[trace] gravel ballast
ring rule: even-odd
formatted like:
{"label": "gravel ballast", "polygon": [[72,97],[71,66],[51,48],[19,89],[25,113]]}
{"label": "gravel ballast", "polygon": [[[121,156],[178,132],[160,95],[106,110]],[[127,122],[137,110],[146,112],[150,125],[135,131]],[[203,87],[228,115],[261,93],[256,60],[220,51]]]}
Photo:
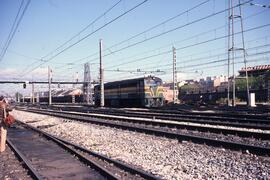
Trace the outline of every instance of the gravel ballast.
{"label": "gravel ballast", "polygon": [[176,140],[123,130],[84,123],[77,122],[49,116],[19,111],[14,111],[13,114],[16,118],[24,122],[28,122],[34,126],[54,125],[54,126],[42,129],[47,132],[75,143],[97,152],[134,165],[163,178],[168,179],[205,179],[209,178],[220,179],[268,179],[270,176],[270,157],[257,156],[252,154],[229,150],[221,148],[216,148],[184,141],[180,142]]}
{"label": "gravel ballast", "polygon": [[28,171],[24,168],[23,168],[22,164],[9,147],[7,144],[6,149],[4,152],[0,153],[0,179],[3,180],[31,180],[32,178],[28,175]]}

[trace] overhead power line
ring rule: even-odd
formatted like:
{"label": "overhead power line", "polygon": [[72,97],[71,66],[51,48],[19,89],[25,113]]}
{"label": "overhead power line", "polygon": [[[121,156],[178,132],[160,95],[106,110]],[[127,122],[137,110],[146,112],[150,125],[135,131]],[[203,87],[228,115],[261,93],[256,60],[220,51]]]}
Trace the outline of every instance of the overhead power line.
{"label": "overhead power line", "polygon": [[261,4],[255,3],[249,3],[249,5],[253,6],[257,6],[265,8],[270,8],[270,5]]}
{"label": "overhead power line", "polygon": [[[204,66],[203,69],[217,68],[220,67],[226,66],[229,64],[225,63],[224,64],[220,64],[208,66]],[[179,71],[179,69],[177,72],[191,73],[195,73],[197,72],[199,73],[197,68],[193,68],[186,71],[181,71],[183,70]],[[260,62],[269,60],[269,58],[265,58],[267,59],[251,59],[246,62],[250,62],[248,63],[252,62]],[[162,75],[168,74],[172,74],[171,73],[172,68],[168,69],[161,69],[159,70],[163,72]],[[126,74],[121,78],[128,78],[138,76],[137,74],[132,75],[127,77]],[[239,62],[235,62],[235,64],[240,64],[244,63],[241,61],[237,61]],[[266,52],[263,52],[263,54],[269,54],[270,52],[270,51]],[[113,81],[113,79],[110,80]],[[153,70],[152,72],[154,72]]]}
{"label": "overhead power line", "polygon": [[16,15],[15,19],[13,23],[7,39],[4,46],[3,45],[3,49],[2,49],[0,57],[2,57],[2,55],[3,55],[5,50],[6,50],[7,45],[9,41],[9,39],[10,39],[15,27],[15,25],[19,16],[21,10],[24,2],[24,0],[22,0],[18,11]]}
{"label": "overhead power line", "polygon": [[[187,40],[193,39],[211,32],[215,32],[219,29],[223,28],[227,25],[223,25],[216,28],[200,33],[187,38],[183,39],[179,41],[173,42],[176,43],[180,42],[182,43]],[[158,24],[147,30],[146,30],[142,32],[147,32],[147,31],[152,29],[165,22],[178,16],[178,17],[185,12],[189,12],[194,9],[207,2],[208,1],[205,1],[201,3],[177,15],[170,18],[163,22]],[[78,66],[82,64],[77,64],[78,61],[81,61],[89,58],[98,54],[98,52],[79,59],[74,60],[76,61],[71,61],[75,64],[72,66]],[[148,51],[143,52],[138,54],[138,55],[142,54],[146,54],[150,52],[153,52],[161,49],[162,48],[169,46],[171,47],[172,42],[168,45],[164,46]],[[264,10],[250,15],[244,18],[245,19],[247,19],[260,14],[264,12],[266,12],[266,10]],[[131,37],[117,44],[118,46],[122,42],[128,41],[128,40],[132,39],[132,37],[135,37],[140,34],[144,34],[142,33],[138,33],[138,34]],[[129,59],[133,57],[138,56],[136,55],[134,56],[122,58],[116,61],[120,61],[124,59]],[[99,58],[95,58],[88,61],[89,62],[96,60],[100,59]],[[115,43],[115,45],[110,46],[109,48],[105,48],[105,50],[113,47],[117,45]],[[166,52],[164,53],[159,53],[157,56],[166,54]],[[111,50],[109,55],[115,53],[113,52]],[[149,56],[149,58],[154,57],[156,56],[156,55],[154,56]],[[166,51],[169,53],[170,53],[170,51]],[[116,66],[111,66],[114,67]]]}
{"label": "overhead power line", "polygon": [[[140,61],[154,57],[156,57],[162,55],[171,53],[171,50],[167,50],[167,51],[160,52],[156,54],[140,58],[131,60],[131,61],[126,62],[115,65],[110,67],[111,68],[123,65]],[[228,35],[224,35],[224,36],[217,37],[203,41],[196,43],[188,45],[182,47],[176,48],[177,51],[185,49],[196,46],[208,43],[214,41],[226,38],[227,36],[228,38]],[[264,25],[263,25],[252,28],[245,30],[243,31],[246,32],[247,32],[262,28],[264,28],[270,26],[270,24],[266,24]],[[235,34],[235,35],[239,34],[242,32],[238,32],[236,33]]]}
{"label": "overhead power line", "polygon": [[[182,64],[190,62],[201,61],[207,59],[211,59],[215,57],[217,57],[228,55],[225,53],[221,53],[223,54],[217,54],[204,57],[197,58],[189,60],[181,61]],[[246,49],[247,51],[254,50],[254,49],[257,50],[263,48],[269,47],[270,45],[270,44],[263,44],[265,45],[261,45],[252,47]],[[162,64],[161,66],[163,67],[172,66],[172,63],[168,63],[166,64]],[[154,69],[160,67],[160,65],[159,66],[152,66],[145,69]],[[193,65],[189,65],[187,66],[191,66],[195,65],[195,66],[198,64],[191,64]],[[182,57],[181,59],[183,59]],[[218,59],[220,58],[216,58]],[[144,65],[143,67],[145,67]]]}
{"label": "overhead power line", "polygon": [[[201,66],[211,64],[222,62],[226,61],[229,59],[225,58],[223,59],[212,61],[207,62],[198,64],[194,64],[180,67],[177,69],[183,69],[193,67]],[[250,57],[260,55],[269,54],[270,52],[270,51],[263,51],[265,52],[261,52],[248,55],[248,57]],[[235,57],[235,59],[241,59],[242,56],[237,56],[239,57]]]}
{"label": "overhead power line", "polygon": [[9,34],[3,50],[0,57],[0,61],[2,61],[11,42],[14,37],[15,33],[16,33],[20,23],[23,18],[28,7],[31,1],[32,0],[28,0],[19,18],[19,15],[21,11],[21,9],[24,3],[24,0],[23,0],[20,5],[20,7],[18,11],[15,19],[10,32]]}
{"label": "overhead power line", "polygon": [[[223,25],[218,27],[204,32],[191,36],[187,38],[182,39],[178,41],[171,43],[167,45],[162,46],[148,51],[145,51],[141,53],[128,57],[122,58],[116,61],[120,61],[124,59],[127,60],[125,59],[130,59],[130,58],[138,56],[138,55],[147,54],[151,52],[160,51],[160,49],[167,47],[171,48],[172,44],[181,43],[181,44],[185,41],[200,37],[201,36],[212,32],[216,32],[218,30],[223,28],[227,26],[228,25]],[[244,20],[245,20],[252,17],[260,14],[266,12],[266,10],[262,10],[264,11],[261,11],[257,13],[252,14],[244,18]],[[238,22],[240,21],[235,21]],[[161,53],[160,55],[162,55]]]}
{"label": "overhead power line", "polygon": [[74,39],[74,38],[78,37],[81,33],[88,29],[89,27],[95,23],[100,19],[107,14],[123,0],[120,0],[118,1],[112,6],[104,12],[102,14],[92,21],[81,30],[69,39],[55,49],[50,52],[44,56],[42,58],[38,59],[30,64],[25,68],[22,70],[20,74],[24,73],[25,72],[35,64],[42,61],[45,62],[43,59],[47,57],[64,46]]}
{"label": "overhead power line", "polygon": [[[225,64],[218,65],[206,66],[202,68],[204,69],[208,69],[215,68],[219,67],[228,66],[228,63],[223,63]],[[255,59],[247,60],[248,63],[253,62],[260,62],[265,61],[270,59],[268,58],[266,59]],[[239,62],[235,62],[235,64],[240,64],[244,63],[241,61]],[[195,71],[198,69],[190,69],[190,71],[194,70]]]}
{"label": "overhead power line", "polygon": [[[164,35],[175,31],[177,30],[185,27],[199,22],[209,18],[215,16],[219,14],[221,14],[229,10],[231,8],[226,8],[226,9],[216,12],[201,18],[197,19],[193,21],[176,27],[161,33],[150,37],[145,39],[123,47],[114,51],[112,51],[109,53],[103,55],[103,57],[109,56],[110,55],[124,50],[135,46],[139,44],[143,43],[156,38]],[[249,0],[239,4],[238,4],[232,7],[233,8],[235,8],[250,2],[254,0]],[[98,60],[98,58],[95,58],[90,60],[87,62],[95,61],[93,60]]]}
{"label": "overhead power line", "polygon": [[[125,42],[127,42],[141,35],[165,24],[168,22],[172,21],[172,20],[177,18],[187,13],[188,12],[190,12],[195,9],[210,1],[211,0],[207,0],[198,4],[193,7],[186,10],[174,16],[169,18],[166,20],[151,27],[135,35],[134,35],[127,39],[117,43],[109,47],[104,49],[104,51],[109,50],[112,55],[113,53],[110,49],[124,43]],[[99,52],[95,52],[97,53],[94,53],[85,57],[78,59],[77,58],[74,62],[73,60],[72,63],[76,63],[83,60],[88,59],[88,58],[99,54]],[[96,58],[93,60],[98,59],[100,58]]]}
{"label": "overhead power line", "polygon": [[117,1],[113,6],[112,6],[99,16],[87,25],[81,30],[69,39],[55,49],[47,54],[47,55],[44,56],[40,59],[43,59],[47,57],[64,46],[75,38],[79,36],[80,34],[86,30],[92,25],[98,21],[100,19],[110,12],[113,8],[117,6],[122,0]]}
{"label": "overhead power line", "polygon": [[204,1],[198,4],[193,7],[182,12],[172,17],[170,17],[170,18],[147,29],[135,35],[134,35],[127,39],[113,45],[108,48],[107,48],[104,50],[110,49],[124,43],[129,41],[137,37],[150,31],[167,23],[185,14],[190,12],[190,11],[194,10],[210,1],[211,0],[208,0]]}
{"label": "overhead power line", "polygon": [[[204,17],[200,18],[188,23],[176,27],[161,33],[150,37],[145,39],[121,48],[117,50],[116,50],[104,55],[105,56],[103,57],[108,56],[117,52],[119,52],[126,49],[137,45],[145,42],[156,38],[164,35],[175,31],[177,30],[185,27],[199,22],[212,17],[225,12],[229,10],[230,8],[226,8],[226,9],[213,13]],[[238,4],[231,8],[234,8],[235,8],[250,2],[253,0],[249,0],[249,1],[244,2],[240,4]]]}
{"label": "overhead power line", "polygon": [[[191,68],[194,69],[194,67],[198,67],[208,65],[222,62],[226,62],[227,60],[227,58],[223,58],[225,59],[216,60],[203,63],[195,64],[184,66],[179,67],[176,69],[187,69]],[[269,54],[270,52],[270,51],[265,51],[261,52],[255,53],[248,55],[248,57],[253,57],[255,56]],[[172,69],[173,68],[169,68],[165,69],[161,69],[164,71],[168,71]],[[234,58],[236,59],[240,59],[243,57],[239,56],[237,57]],[[242,63],[244,62],[239,62]]]}
{"label": "overhead power line", "polygon": [[[165,50],[167,51],[158,52],[158,53],[147,56],[146,56],[140,58],[132,59],[129,61],[120,63],[116,65],[110,66],[107,68],[114,68],[120,66],[137,62],[149,59],[155,57],[162,56],[160,55],[165,55],[171,53],[171,50]],[[204,41],[189,45],[178,48],[177,49],[177,50],[181,50],[186,48],[193,47],[199,45],[200,45],[211,42],[218,40],[223,39],[229,36],[227,35],[224,36],[216,37],[212,39],[207,39],[209,40]],[[247,32],[262,28],[264,28],[270,25],[270,24],[266,24],[266,25],[259,26],[245,30],[244,32]],[[256,39],[251,40],[253,41],[249,41],[247,42],[252,42],[258,40]],[[189,56],[191,56],[192,55],[189,55],[185,56],[180,58],[183,58]],[[258,39],[266,38],[268,38],[264,36]],[[241,33],[242,32],[237,32],[236,35]],[[147,51],[142,54],[145,54],[149,51]],[[151,52],[155,50],[152,50],[148,52]],[[132,56],[130,57],[129,56],[128,59],[130,58],[134,56]],[[120,61],[121,59],[117,60],[115,61]],[[66,70],[65,71],[61,71],[61,72],[65,72]],[[123,58],[123,59],[127,59],[127,58]],[[199,54],[201,54],[200,52]]]}
{"label": "overhead power line", "polygon": [[[29,59],[40,60],[40,59],[36,57],[32,57],[28,55],[23,54],[19,52],[14,51],[9,49],[8,51],[7,49],[7,53],[13,54],[19,56]],[[5,48],[0,48],[1,49],[3,50]]]}
{"label": "overhead power line", "polygon": [[142,69],[130,70],[116,69],[117,70],[108,69],[104,69],[104,71],[114,72],[118,72],[123,73],[121,72],[134,73],[145,73],[143,74],[150,73],[163,73],[165,72],[158,69],[153,71],[146,71]]}
{"label": "overhead power line", "polygon": [[130,9],[121,14],[108,22],[103,25],[97,29],[90,33],[86,35],[85,36],[74,43],[65,48],[48,59],[46,60],[44,60],[44,62],[33,68],[29,71],[22,75],[23,76],[24,76],[29,73],[33,71],[42,65],[50,61],[59,55],[66,51],[72,47],[76,45],[82,41],[86,39],[95,33],[107,26],[115,21],[119,19],[130,12],[147,2],[149,0],[145,0],[140,3],[136,5]]}

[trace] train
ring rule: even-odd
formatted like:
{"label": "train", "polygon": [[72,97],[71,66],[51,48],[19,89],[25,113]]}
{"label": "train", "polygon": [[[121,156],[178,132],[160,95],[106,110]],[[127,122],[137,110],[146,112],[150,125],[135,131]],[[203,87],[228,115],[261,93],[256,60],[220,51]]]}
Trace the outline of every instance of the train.
{"label": "train", "polygon": [[[104,88],[105,106],[110,107],[159,107],[163,106],[165,101],[164,98],[164,91],[161,79],[157,77],[151,76],[133,79],[122,80],[113,82],[109,82],[104,84]],[[52,103],[71,103],[72,101],[75,103],[83,103],[83,94],[78,94],[73,97],[69,94],[65,94],[61,96],[52,96]],[[100,85],[96,85],[94,88],[93,98],[96,106],[100,106]],[[43,97],[39,97],[39,102],[41,103],[48,102],[48,97],[47,96]],[[20,102],[31,102],[31,97],[20,98]]]}
{"label": "train", "polygon": [[[162,81],[160,78],[152,76],[146,76],[148,77],[137,78],[105,83],[104,86],[104,100],[105,106],[114,107],[149,107],[147,108],[154,107],[159,107],[163,106],[164,102],[163,90]],[[94,94],[95,104],[98,106],[100,103],[100,85],[96,85],[94,88]]]}
{"label": "train", "polygon": [[[72,103],[73,100],[74,102],[75,103],[83,103],[83,95],[75,95],[74,97],[74,101],[72,95],[66,95],[64,96],[52,96],[52,102],[55,103]],[[25,98],[20,98],[20,102],[22,102],[31,103],[32,99],[31,97],[23,97]],[[48,103],[48,97],[39,97],[39,102],[42,103]],[[35,102],[37,102],[37,100],[35,97]]]}

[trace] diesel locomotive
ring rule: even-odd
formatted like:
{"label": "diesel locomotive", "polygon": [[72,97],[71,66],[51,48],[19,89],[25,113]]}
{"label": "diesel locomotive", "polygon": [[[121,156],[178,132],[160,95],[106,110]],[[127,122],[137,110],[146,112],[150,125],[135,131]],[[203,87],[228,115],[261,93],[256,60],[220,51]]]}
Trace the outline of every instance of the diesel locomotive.
{"label": "diesel locomotive", "polygon": [[[104,94],[105,106],[116,107],[158,107],[163,106],[164,101],[163,92],[162,80],[157,77],[149,76],[147,77],[124,80],[106,83],[104,85]],[[95,104],[98,105],[100,104],[100,85],[96,85],[94,88],[94,94]]]}

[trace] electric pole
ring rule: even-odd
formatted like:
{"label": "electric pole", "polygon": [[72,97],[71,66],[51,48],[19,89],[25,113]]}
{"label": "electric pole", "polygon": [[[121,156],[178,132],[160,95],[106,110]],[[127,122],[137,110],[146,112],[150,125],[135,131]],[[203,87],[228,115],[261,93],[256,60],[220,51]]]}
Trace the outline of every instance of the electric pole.
{"label": "electric pole", "polygon": [[[243,56],[245,67],[246,88],[247,100],[247,105],[249,101],[249,92],[248,77],[247,68],[246,61],[247,63],[246,57],[246,53],[245,49],[243,24],[241,7],[240,0],[238,0],[239,10],[239,14],[237,14],[234,10],[234,0],[228,0],[229,4],[228,31],[228,77],[229,79],[229,75],[230,59],[231,59],[232,63],[232,67],[233,79],[232,77],[233,85],[233,98],[232,105],[235,106],[236,104],[236,87],[235,68],[235,55],[237,51],[241,51],[243,52]],[[235,29],[234,25],[235,25],[234,19],[235,19],[239,17],[241,26],[240,25],[241,31],[241,33],[242,47],[235,47],[235,39],[234,35],[235,35],[234,31]],[[229,81],[228,82],[228,106],[229,104],[229,92],[230,88]]]}
{"label": "electric pole", "polygon": [[48,65],[48,89],[49,87],[48,94],[49,102],[48,102],[50,106],[52,103],[51,88],[52,73],[52,71]]}
{"label": "electric pole", "polygon": [[84,83],[83,87],[84,95],[84,101],[88,104],[93,104],[92,94],[91,83],[90,65],[89,63],[85,63],[84,66]]}
{"label": "electric pole", "polygon": [[101,38],[99,43],[100,55],[100,106],[103,107],[104,107],[104,77],[103,73],[104,73],[102,61],[102,40]]}
{"label": "electric pole", "polygon": [[172,50],[173,52],[173,103],[175,104],[177,101],[177,91],[176,93],[177,89],[177,80],[176,65],[176,50],[173,46]]}
{"label": "electric pole", "polygon": [[231,33],[230,24],[231,24],[230,21],[230,10],[231,12],[230,8],[231,8],[230,4],[230,0],[228,2],[228,9],[229,7],[228,14],[228,80],[227,95],[227,105],[230,106],[230,38],[231,34],[230,31]]}
{"label": "electric pole", "polygon": [[[247,104],[248,106],[250,101],[249,88],[249,83],[248,76],[247,67],[246,52],[245,46],[244,35],[243,21],[242,17],[242,13],[241,6],[239,6],[240,19],[241,23],[241,32],[242,40],[243,52],[244,62],[245,68],[246,84],[246,88],[247,100]],[[240,0],[238,0],[239,5],[240,4]]]}
{"label": "electric pole", "polygon": [[231,17],[230,17],[232,25],[232,46],[230,50],[231,50],[232,54],[232,61],[233,69],[232,67],[233,75],[233,98],[232,105],[234,106],[236,105],[235,102],[236,104],[235,99],[235,51],[234,51],[235,49],[234,44],[235,46],[234,41],[234,20],[235,16],[234,15],[233,0],[231,0]]}
{"label": "electric pole", "polygon": [[34,83],[32,83],[32,104],[35,104],[35,100],[34,91]]}

